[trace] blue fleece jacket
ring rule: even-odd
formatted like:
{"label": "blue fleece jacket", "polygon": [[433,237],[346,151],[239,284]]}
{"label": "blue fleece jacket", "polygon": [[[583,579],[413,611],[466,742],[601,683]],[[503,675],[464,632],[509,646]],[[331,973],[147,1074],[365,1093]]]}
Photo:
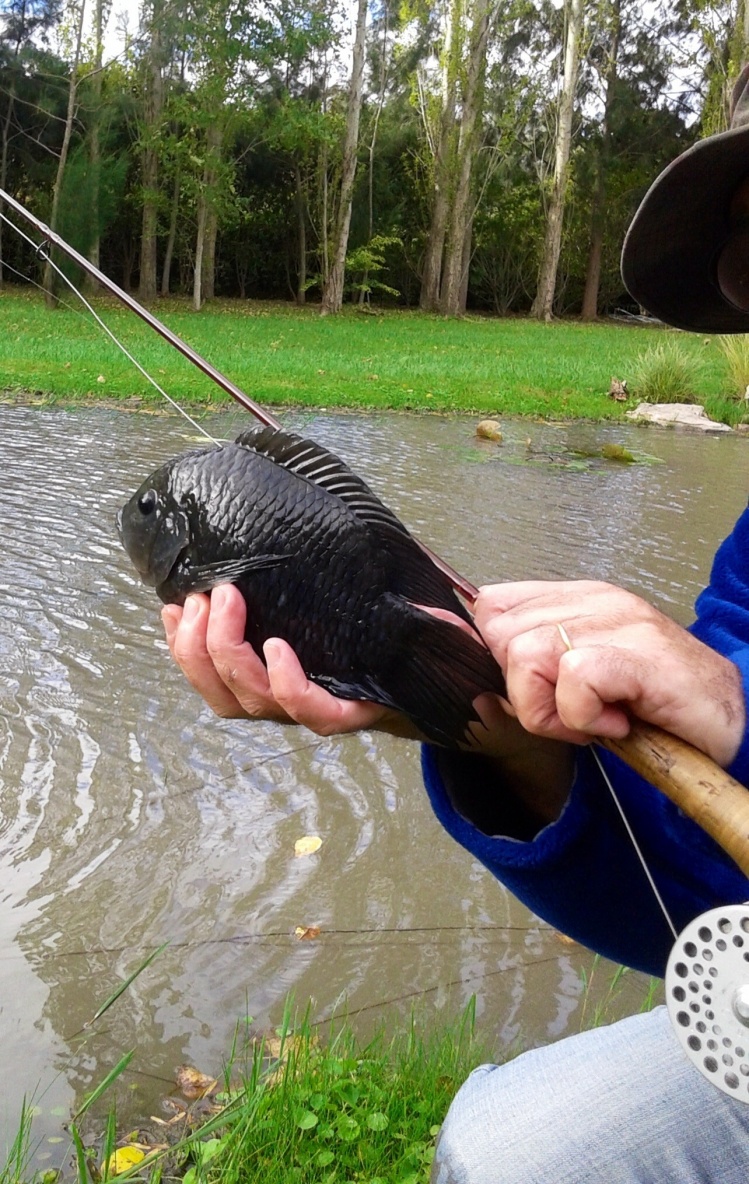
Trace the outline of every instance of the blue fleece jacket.
{"label": "blue fleece jacket", "polygon": [[[426,786],[435,813],[448,832],[536,914],[586,946],[611,959],[655,975],[663,975],[673,940],[610,794],[588,749],[579,750],[575,782],[560,818],[527,841],[514,838],[511,806],[501,835],[487,835],[458,807],[468,786],[473,799],[485,792],[500,801],[503,789],[489,763],[482,758],[424,746],[422,763]],[[674,924],[679,929],[700,912],[724,904],[749,900],[749,881],[717,844],[663,795],[612,754],[598,750]],[[747,509],[715,556],[709,587],[698,597],[692,632],[704,642],[736,663],[743,676],[745,700],[749,700],[749,517]],[[749,726],[729,773],[749,787]]]}

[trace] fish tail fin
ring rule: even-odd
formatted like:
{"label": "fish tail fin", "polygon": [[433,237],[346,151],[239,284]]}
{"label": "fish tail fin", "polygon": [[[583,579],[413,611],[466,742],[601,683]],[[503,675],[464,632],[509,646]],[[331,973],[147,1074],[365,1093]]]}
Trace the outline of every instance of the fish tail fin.
{"label": "fish tail fin", "polygon": [[481,722],[472,704],[478,695],[488,692],[506,696],[506,686],[501,668],[481,641],[461,626],[434,616],[397,596],[389,601],[396,614],[390,618],[392,658],[376,674],[366,674],[350,681],[335,676],[310,674],[311,679],[338,697],[369,700],[397,710],[409,717],[430,741],[454,748],[470,738],[469,724]]}
{"label": "fish tail fin", "polygon": [[500,695],[507,695],[502,670],[484,645],[458,626],[424,614],[425,619],[414,623],[414,640],[407,671],[408,686],[395,691],[395,696],[428,739],[453,747],[466,738],[470,723],[479,721],[472,701],[487,691]]}
{"label": "fish tail fin", "polygon": [[501,669],[487,648],[477,639],[458,626],[418,611],[412,623],[412,640],[407,660],[402,665],[399,675],[388,680],[392,695],[426,736],[435,742],[453,747],[467,738],[468,725],[479,720],[472,703],[479,694],[490,692],[506,696],[506,685]]}

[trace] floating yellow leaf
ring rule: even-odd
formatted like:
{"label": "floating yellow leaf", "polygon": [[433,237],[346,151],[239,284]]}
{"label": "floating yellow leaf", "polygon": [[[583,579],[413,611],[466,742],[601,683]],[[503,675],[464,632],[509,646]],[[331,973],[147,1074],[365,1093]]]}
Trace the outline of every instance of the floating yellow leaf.
{"label": "floating yellow leaf", "polygon": [[318,836],[309,835],[299,839],[295,843],[295,856],[304,856],[312,854],[318,851],[322,845],[322,839]]}
{"label": "floating yellow leaf", "polygon": [[139,1163],[146,1157],[144,1151],[134,1145],[127,1145],[116,1149],[108,1159],[103,1172],[114,1177]]}
{"label": "floating yellow leaf", "polygon": [[557,940],[564,944],[573,945],[579,944],[574,939],[570,937],[566,934],[560,931],[556,931],[555,936]]}
{"label": "floating yellow leaf", "polygon": [[175,1075],[175,1081],[182,1095],[189,1099],[197,1099],[206,1096],[217,1086],[217,1079],[204,1074],[192,1066],[182,1065],[177,1068]]}
{"label": "floating yellow leaf", "polygon": [[300,940],[312,940],[318,937],[321,931],[319,926],[306,926],[308,927],[297,926],[295,929],[295,936]]}

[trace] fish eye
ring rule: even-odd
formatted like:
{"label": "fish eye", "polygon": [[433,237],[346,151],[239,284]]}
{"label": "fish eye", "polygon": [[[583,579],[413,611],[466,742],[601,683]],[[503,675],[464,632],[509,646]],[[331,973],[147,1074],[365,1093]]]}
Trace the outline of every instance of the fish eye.
{"label": "fish eye", "polygon": [[152,489],[150,489],[138,499],[138,508],[143,515],[150,515],[156,507],[157,503],[157,493]]}

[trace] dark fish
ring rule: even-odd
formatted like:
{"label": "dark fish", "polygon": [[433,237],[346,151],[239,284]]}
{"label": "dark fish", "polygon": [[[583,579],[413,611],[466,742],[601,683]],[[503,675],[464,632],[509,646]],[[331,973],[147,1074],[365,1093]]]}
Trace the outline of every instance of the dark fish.
{"label": "dark fish", "polygon": [[449,610],[470,623],[471,618],[450,585],[397,518],[341,460],[316,443],[279,429],[258,428],[221,447],[184,452],[154,472],[118,514],[117,526],[124,545],[143,580],[154,587],[163,602],[181,604],[190,592],[205,591],[222,582],[236,583],[248,605],[247,639],[259,654],[267,637],[280,636],[294,648],[308,678],[341,698],[372,700],[407,714],[429,739],[453,746],[464,738],[469,722],[477,719],[471,703],[482,691],[505,692],[502,672],[486,648],[463,629],[420,610],[417,604]]}

